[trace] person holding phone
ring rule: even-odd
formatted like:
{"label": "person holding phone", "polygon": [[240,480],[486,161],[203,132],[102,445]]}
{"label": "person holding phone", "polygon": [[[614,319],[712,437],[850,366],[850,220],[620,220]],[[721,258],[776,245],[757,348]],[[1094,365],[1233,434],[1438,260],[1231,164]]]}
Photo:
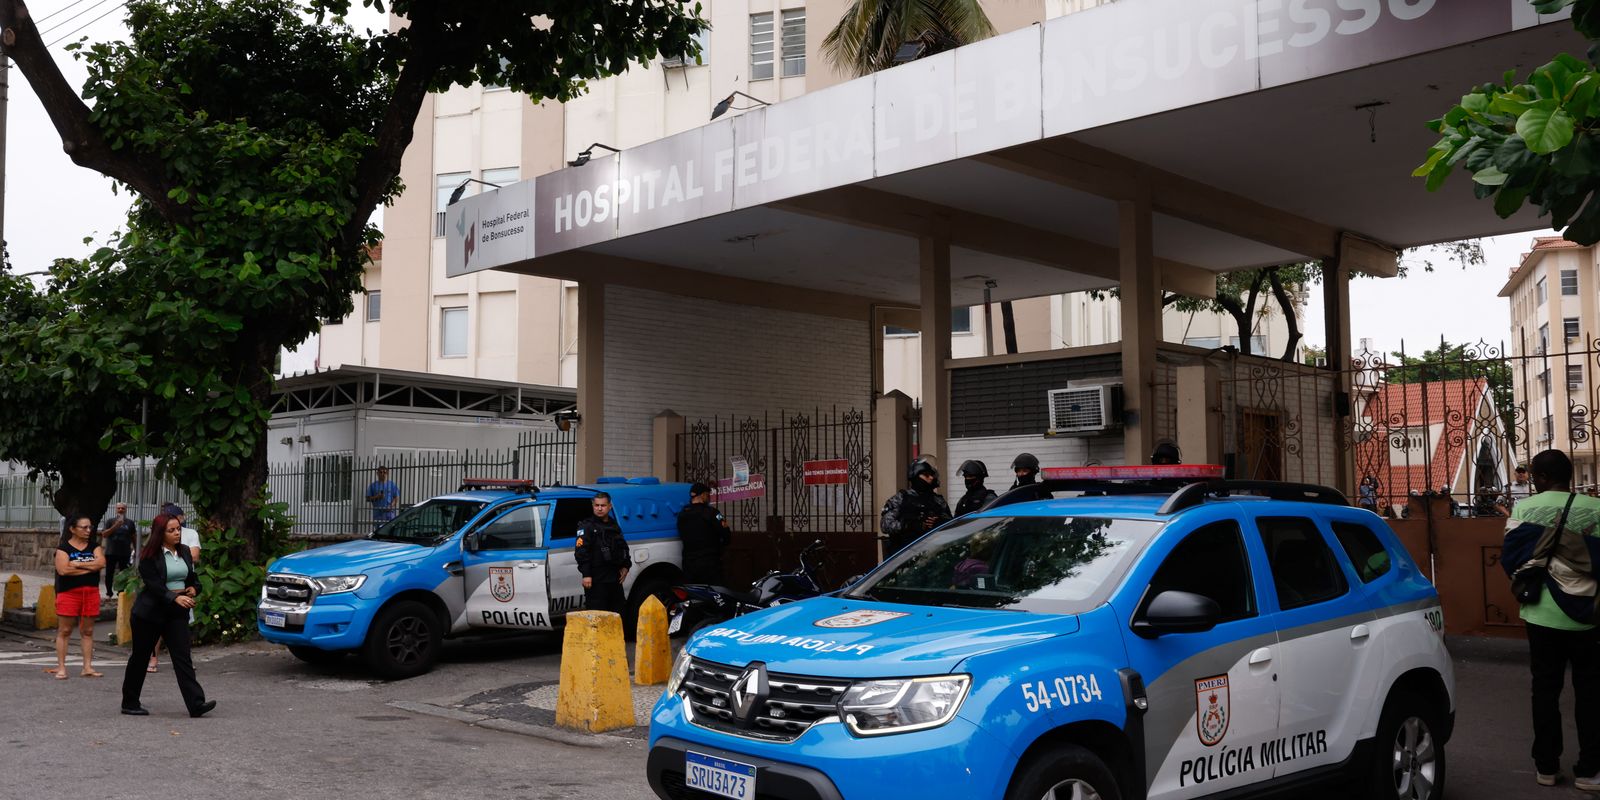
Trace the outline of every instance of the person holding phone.
{"label": "person holding phone", "polygon": [[195,604],[199,586],[190,549],[182,544],[182,526],[178,517],[161,514],[153,521],[149,536],[141,551],[138,567],[143,586],[132,611],[133,644],[123,681],[121,714],[143,716],[150,714],[140,703],[146,672],[142,668],[160,639],[165,641],[180,692],[191,717],[200,717],[215,708],[216,701],[206,699],[204,691],[196,678],[190,650],[189,615]]}

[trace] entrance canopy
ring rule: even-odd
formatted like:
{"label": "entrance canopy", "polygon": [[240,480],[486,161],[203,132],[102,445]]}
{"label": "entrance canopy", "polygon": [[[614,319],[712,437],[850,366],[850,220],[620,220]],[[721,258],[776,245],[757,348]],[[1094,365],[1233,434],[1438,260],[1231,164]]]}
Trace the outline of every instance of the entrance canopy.
{"label": "entrance canopy", "polygon": [[1423,123],[1447,110],[1462,90],[1514,68],[1524,74],[1560,51],[1581,53],[1586,44],[1565,21],[1535,15],[1526,0],[1296,0],[1129,0],[1070,15],[802,96],[461,201],[447,211],[447,273],[452,276],[492,268],[571,279],[658,288],[713,283],[758,295],[776,285],[813,306],[919,305],[919,238],[948,239],[951,304],[977,304],[987,279],[997,300],[1116,286],[1119,269],[1119,203],[1149,203],[1153,261],[1162,288],[1209,295],[1215,272],[1342,254],[1347,268],[1392,275],[1398,248],[1540,227],[1531,210],[1504,221],[1459,178],[1431,196],[1410,172],[1436,137]]}

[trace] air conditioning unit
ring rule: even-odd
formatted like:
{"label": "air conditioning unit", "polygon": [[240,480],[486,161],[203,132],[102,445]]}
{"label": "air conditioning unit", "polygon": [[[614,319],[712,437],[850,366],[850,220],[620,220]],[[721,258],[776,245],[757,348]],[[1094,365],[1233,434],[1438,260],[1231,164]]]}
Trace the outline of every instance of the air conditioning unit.
{"label": "air conditioning unit", "polygon": [[1116,427],[1120,421],[1121,384],[1100,384],[1047,390],[1047,399],[1049,411],[1049,434],[1100,432]]}

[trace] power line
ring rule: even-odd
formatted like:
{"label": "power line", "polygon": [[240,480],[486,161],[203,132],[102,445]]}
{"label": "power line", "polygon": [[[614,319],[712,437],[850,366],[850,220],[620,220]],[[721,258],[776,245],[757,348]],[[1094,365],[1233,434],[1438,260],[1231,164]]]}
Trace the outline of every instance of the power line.
{"label": "power line", "polygon": [[53,25],[45,27],[40,29],[40,35],[41,39],[60,29],[74,20],[93,11],[98,7],[103,5],[111,0],[97,0],[92,5],[79,11],[78,13],[59,21]]}
{"label": "power line", "polygon": [[62,8],[36,20],[36,25],[41,24],[50,19],[86,1],[87,0],[75,0]]}
{"label": "power line", "polygon": [[104,13],[65,35],[57,39],[46,47],[52,48],[71,38],[83,30],[126,6],[127,0],[124,0]]}

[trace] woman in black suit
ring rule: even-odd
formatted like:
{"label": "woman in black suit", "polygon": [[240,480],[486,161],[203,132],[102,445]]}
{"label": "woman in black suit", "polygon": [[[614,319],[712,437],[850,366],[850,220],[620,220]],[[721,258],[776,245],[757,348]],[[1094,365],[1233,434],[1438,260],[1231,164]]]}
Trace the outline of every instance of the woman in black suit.
{"label": "woman in black suit", "polygon": [[204,691],[196,679],[190,652],[189,612],[194,606],[199,586],[189,548],[181,546],[181,523],[177,517],[164,514],[156,517],[140,555],[138,569],[143,586],[132,611],[133,647],[124,677],[121,713],[141,716],[149,713],[139,702],[146,675],[144,667],[159,640],[165,640],[180,690],[191,717],[200,717],[214,708],[217,702],[205,700]]}

